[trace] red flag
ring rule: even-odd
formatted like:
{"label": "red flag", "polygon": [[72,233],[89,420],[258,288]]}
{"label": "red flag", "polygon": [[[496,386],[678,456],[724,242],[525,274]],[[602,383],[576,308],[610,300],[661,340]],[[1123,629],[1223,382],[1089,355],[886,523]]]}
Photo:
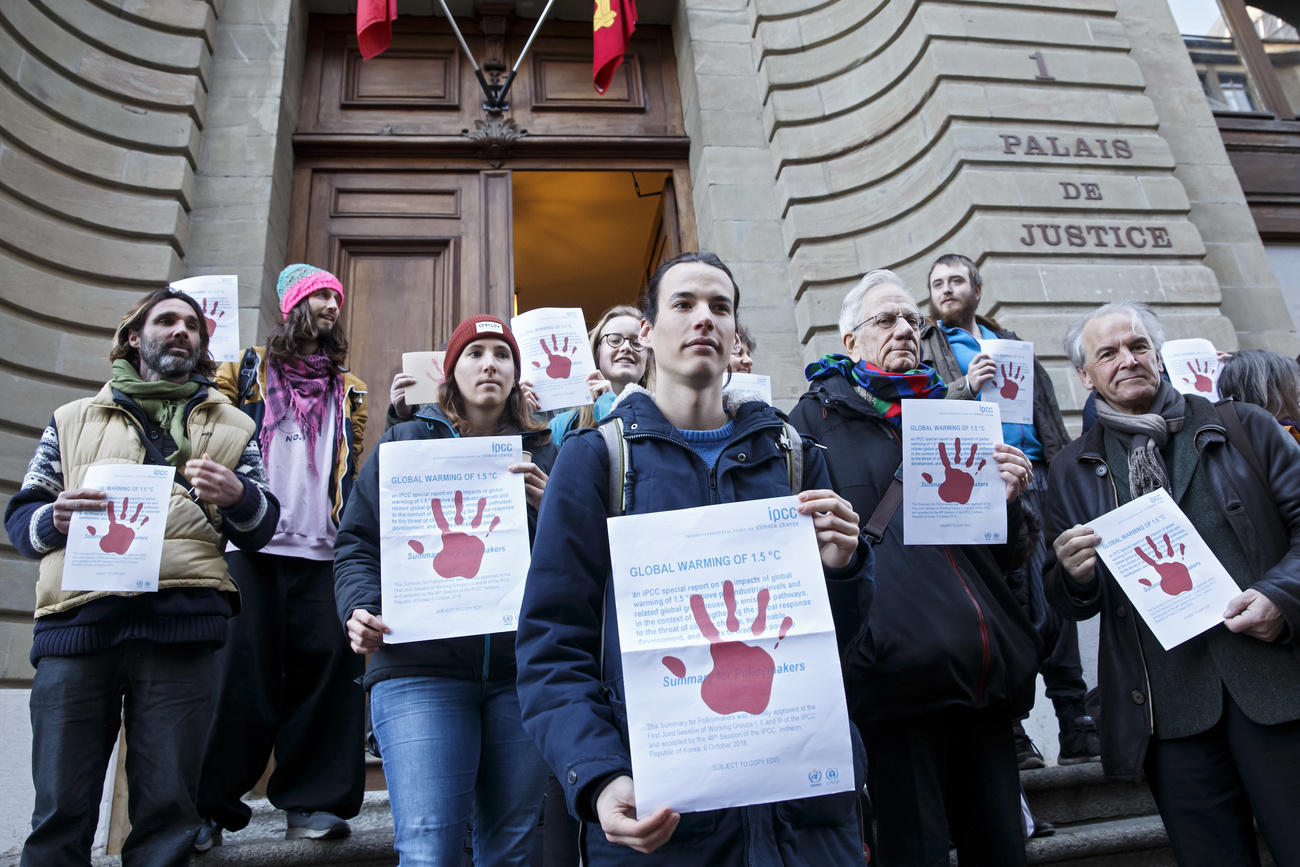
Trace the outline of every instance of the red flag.
{"label": "red flag", "polygon": [[603,94],[606,90],[629,48],[631,38],[635,30],[637,19],[635,0],[595,0],[593,19],[593,78],[596,91]]}
{"label": "red flag", "polygon": [[389,48],[392,40],[391,24],[397,17],[397,0],[358,0],[357,13],[357,36],[361,54],[364,59],[371,59]]}

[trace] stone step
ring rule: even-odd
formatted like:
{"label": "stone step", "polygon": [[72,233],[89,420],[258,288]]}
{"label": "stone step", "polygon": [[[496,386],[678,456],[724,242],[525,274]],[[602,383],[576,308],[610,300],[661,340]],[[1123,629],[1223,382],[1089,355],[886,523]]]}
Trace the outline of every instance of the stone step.
{"label": "stone step", "polygon": [[1029,864],[1049,864],[1067,867],[1175,867],[1176,862],[1168,845],[1168,838],[1160,818],[1155,815],[1142,815],[1101,821],[1059,826],[1054,836],[1030,840],[1027,846]]}
{"label": "stone step", "polygon": [[1108,780],[1104,775],[1100,762],[1020,772],[1020,779],[1032,811],[1037,819],[1060,825],[1137,816],[1153,816],[1158,812],[1146,784]]}

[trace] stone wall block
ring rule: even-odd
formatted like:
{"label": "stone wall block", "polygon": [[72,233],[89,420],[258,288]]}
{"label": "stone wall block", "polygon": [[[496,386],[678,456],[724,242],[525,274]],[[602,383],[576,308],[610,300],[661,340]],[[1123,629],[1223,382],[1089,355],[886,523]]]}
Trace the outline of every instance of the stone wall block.
{"label": "stone wall block", "polygon": [[28,683],[32,680],[35,671],[30,662],[30,654],[32,643],[32,625],[27,622],[18,622],[0,621],[0,678]]}
{"label": "stone wall block", "polygon": [[206,83],[207,58],[212,45],[202,33],[176,32],[166,26],[159,27],[140,19],[116,14],[95,0],[60,0],[56,3],[42,3],[43,11],[88,44],[138,64],[163,71],[198,75]]}
{"label": "stone wall block", "polygon": [[751,41],[751,28],[747,14],[743,11],[720,11],[716,9],[697,8],[695,4],[688,4],[685,11],[691,34],[706,37],[709,41],[740,43],[748,46]]}
{"label": "stone wall block", "polygon": [[167,282],[179,273],[179,258],[170,245],[130,240],[98,233],[86,228],[57,220],[44,212],[37,211],[0,191],[0,236],[6,245],[23,251],[31,258],[42,261],[53,267],[77,271],[85,275],[101,275],[109,281],[151,283]]}

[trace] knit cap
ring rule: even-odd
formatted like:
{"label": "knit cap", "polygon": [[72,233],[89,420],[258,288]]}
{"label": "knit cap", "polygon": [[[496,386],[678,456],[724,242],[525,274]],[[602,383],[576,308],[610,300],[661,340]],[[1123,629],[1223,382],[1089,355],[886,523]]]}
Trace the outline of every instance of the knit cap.
{"label": "knit cap", "polygon": [[283,317],[287,319],[290,312],[302,299],[323,288],[329,288],[336,292],[341,306],[344,294],[340,281],[330,272],[305,264],[298,263],[287,266],[280,273],[277,284],[277,292]]}
{"label": "knit cap", "polygon": [[509,328],[501,319],[488,315],[477,315],[463,320],[456,328],[449,339],[444,359],[444,371],[447,379],[453,378],[456,363],[467,345],[475,340],[483,338],[492,338],[502,340],[510,347],[513,357],[516,381],[520,378],[521,365],[520,352],[514,336]]}

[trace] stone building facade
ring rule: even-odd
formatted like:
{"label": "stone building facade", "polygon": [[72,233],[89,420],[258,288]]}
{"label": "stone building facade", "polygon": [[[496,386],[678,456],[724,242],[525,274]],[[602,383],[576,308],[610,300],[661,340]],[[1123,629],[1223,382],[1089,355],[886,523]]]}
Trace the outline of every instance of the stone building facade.
{"label": "stone building facade", "polygon": [[[650,168],[675,178],[676,244],[715,250],[735,271],[744,293],[741,315],[759,340],[759,371],[771,374],[778,405],[789,406],[803,389],[802,364],[839,344],[835,322],[842,293],[870,268],[895,268],[922,298],[928,262],[943,252],[962,251],[979,261],[986,278],[984,309],[1037,345],[1065,407],[1078,407],[1084,396],[1059,347],[1067,322],[1104,300],[1135,299],[1154,304],[1172,336],[1206,336],[1222,349],[1265,347],[1295,355],[1300,345],[1265,245],[1300,251],[1300,148],[1293,118],[1264,118],[1279,176],[1250,195],[1229,147],[1250,148],[1221,130],[1165,0],[969,0],[641,0],[640,51],[657,32],[668,108],[661,127],[607,146],[613,168]],[[39,433],[57,405],[92,391],[105,379],[108,342],[118,318],[142,291],[184,276],[219,273],[239,276],[241,334],[261,338],[277,320],[274,287],[278,269],[310,251],[303,165],[331,166],[343,147],[372,148],[398,168],[421,160],[488,169],[482,156],[453,143],[457,130],[368,128],[331,136],[304,132],[304,105],[321,107],[319,33],[345,34],[352,3],[334,0],[15,0],[0,4],[0,424],[0,500],[17,490]],[[35,569],[0,542],[0,711],[9,731],[24,723]],[[518,17],[511,34],[526,34],[543,3],[460,0],[451,6],[467,29],[490,41],[486,20]],[[563,166],[562,138],[535,104],[523,158]],[[449,33],[430,0],[402,0],[398,37]],[[591,10],[586,0],[560,0],[554,25],[580,35]],[[650,118],[657,89],[633,79],[653,65],[626,63],[627,87],[648,102],[636,110]],[[516,106],[537,95],[542,66],[525,66],[514,92]],[[478,112],[479,95],[462,87],[454,126]],[[510,290],[511,272],[487,266],[484,280]],[[428,75],[432,60],[415,52],[408,75]],[[1279,218],[1261,236],[1261,207]],[[509,153],[494,170],[507,173],[515,166]],[[438,62],[457,63],[455,45]]]}

